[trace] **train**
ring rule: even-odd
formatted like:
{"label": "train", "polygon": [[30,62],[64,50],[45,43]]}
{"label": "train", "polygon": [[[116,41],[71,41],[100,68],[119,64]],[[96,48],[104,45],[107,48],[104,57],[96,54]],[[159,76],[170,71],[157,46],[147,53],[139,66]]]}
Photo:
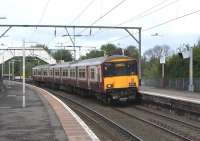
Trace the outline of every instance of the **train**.
{"label": "train", "polygon": [[61,87],[70,92],[77,93],[81,95],[93,95],[100,101],[104,103],[109,104],[115,101],[141,101],[141,95],[138,91],[139,84],[138,69],[137,60],[127,56],[119,55],[114,55],[112,56],[108,56],[95,58],[76,61],[68,62],[61,63],[52,65],[43,65],[37,66],[32,68],[32,77],[34,82],[47,85],[50,87],[62,88]]}

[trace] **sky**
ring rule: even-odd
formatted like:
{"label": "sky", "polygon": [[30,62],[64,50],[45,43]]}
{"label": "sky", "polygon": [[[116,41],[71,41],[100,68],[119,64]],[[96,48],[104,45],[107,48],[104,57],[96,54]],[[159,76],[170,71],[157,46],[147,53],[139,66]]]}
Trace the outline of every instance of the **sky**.
{"label": "sky", "polygon": [[[6,17],[6,19],[0,19],[0,24],[47,24],[51,25],[55,24],[60,25],[88,25],[92,25],[113,26],[125,26],[142,27],[142,53],[156,45],[162,45],[167,44],[174,50],[183,44],[190,44],[192,45],[196,43],[200,36],[200,12],[174,21],[152,29],[150,30],[146,30],[154,26],[189,13],[199,10],[200,0],[130,0],[106,0],[32,0],[0,0],[0,17]],[[56,48],[61,42],[64,45],[72,45],[69,38],[62,36],[67,34],[65,29],[51,28],[12,28],[4,37],[0,38],[0,44],[6,46],[22,46],[22,41],[31,42],[35,42],[46,45],[50,48]],[[98,49],[102,44],[113,43],[123,48],[127,47],[129,45],[133,45],[137,46],[137,44],[131,37],[123,38],[122,37],[129,35],[123,30],[105,30],[101,29],[89,30],[76,29],[76,34],[86,35],[88,36],[76,37],[76,45],[85,46],[89,46],[86,48],[82,48],[79,52],[83,55],[87,52],[95,47]],[[120,2],[122,3],[104,16],[105,14]],[[0,27],[0,33],[2,34],[7,28]],[[132,31],[136,37],[138,36],[137,31]],[[73,34],[73,30],[69,29],[70,34]],[[102,17],[102,18],[95,23],[93,22]],[[153,36],[154,34],[158,34],[158,36]],[[54,34],[56,29],[56,35]],[[121,40],[116,40],[121,38],[122,38]]]}

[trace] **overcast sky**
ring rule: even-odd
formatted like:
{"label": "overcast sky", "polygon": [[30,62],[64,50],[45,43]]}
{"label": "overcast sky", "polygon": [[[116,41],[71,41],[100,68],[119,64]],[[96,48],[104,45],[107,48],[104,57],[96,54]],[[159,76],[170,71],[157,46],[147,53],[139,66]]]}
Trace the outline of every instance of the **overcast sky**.
{"label": "overcast sky", "polygon": [[[96,20],[107,12],[122,0],[93,0],[93,2],[90,0],[0,0],[0,17],[6,17],[7,19],[1,19],[0,24],[48,24],[71,25],[91,25]],[[93,25],[116,26],[123,23],[121,26],[138,26],[145,30],[153,26],[194,11],[199,10],[200,0],[127,0],[96,23]],[[175,50],[179,46],[184,43],[195,44],[199,38],[200,30],[199,26],[200,24],[200,12],[186,17],[153,29],[142,32],[142,52],[157,45],[167,44],[168,45]],[[67,45],[71,45],[70,40],[66,37],[61,37],[67,33],[64,29],[56,29],[56,36],[54,35],[55,29],[53,28],[12,28],[6,35],[9,37],[4,37],[0,39],[0,42],[8,46],[20,46],[23,39],[30,41],[48,45],[52,49],[59,41]],[[113,30],[91,30],[91,36],[81,37],[76,37],[76,45],[94,46],[98,48],[102,44],[110,42],[118,45],[123,48],[130,44],[137,45],[130,37],[121,40],[113,41],[119,38],[128,35],[125,31]],[[90,35],[90,30],[86,30],[80,34]],[[88,10],[83,11],[90,2],[92,4],[86,9]],[[0,31],[2,34],[6,28],[1,28]],[[151,36],[156,33],[160,36]],[[76,30],[77,35],[81,30]],[[72,30],[68,30],[73,34]],[[152,10],[146,11],[151,8]],[[76,18],[79,14],[80,16]]]}

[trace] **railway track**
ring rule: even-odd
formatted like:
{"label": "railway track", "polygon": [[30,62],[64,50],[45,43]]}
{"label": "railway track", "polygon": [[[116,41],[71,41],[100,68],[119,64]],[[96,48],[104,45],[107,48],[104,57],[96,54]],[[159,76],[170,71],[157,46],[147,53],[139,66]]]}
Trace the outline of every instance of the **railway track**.
{"label": "railway track", "polygon": [[[103,127],[98,127],[101,131],[99,132],[103,132],[109,136],[110,140],[142,140],[136,136],[131,133],[134,133],[131,128],[126,129],[123,127],[127,127],[127,126],[117,121],[113,122],[112,116],[108,118],[104,116],[105,114],[103,111],[103,115],[98,112],[101,108],[104,108],[101,106],[96,106],[100,108],[88,108],[92,106],[90,105],[89,107],[83,105],[79,103],[82,102],[78,100],[70,97],[66,95],[64,95],[64,93],[59,94],[55,92],[50,90],[53,93],[66,101],[69,106],[71,105],[72,109],[81,116],[83,116],[81,118],[87,119],[87,120],[96,124],[95,126],[103,125]],[[175,130],[176,128],[163,123],[162,120],[158,120],[160,116],[161,117],[164,117],[163,118],[181,123],[184,126],[188,126],[197,130],[200,130],[199,126],[186,122],[176,119],[175,120],[172,118],[165,115],[160,115],[162,114],[151,112],[153,111],[148,111],[145,109],[141,108],[141,106],[135,106],[131,107],[123,108],[109,107],[106,108],[111,109],[110,112],[114,111],[119,113],[118,116],[120,117],[123,115],[127,116],[126,120],[137,120],[153,127],[163,131],[175,137],[180,140],[193,141],[199,140],[193,136],[189,136],[183,132],[181,132],[177,130]],[[150,120],[136,114],[131,113],[131,110],[127,113],[125,109],[131,109],[134,107],[136,109],[139,111],[141,111],[147,115],[148,114],[152,114],[156,116],[155,120]],[[120,133],[120,137],[116,137],[117,133],[119,135]],[[88,102],[81,101],[86,104]],[[106,131],[110,131],[112,133],[110,133]],[[79,99],[81,98],[76,97]],[[71,103],[70,105],[68,104]]]}
{"label": "railway track", "polygon": [[[76,112],[80,114],[86,118],[90,120],[94,123],[97,124],[98,128],[99,128],[109,136],[111,140],[123,140],[138,141],[142,141],[142,139],[141,139],[131,132],[124,127],[114,122],[110,119],[97,112],[92,109],[77,102],[62,95],[60,95],[57,93],[51,91],[53,94],[61,98],[66,102],[67,102],[68,106],[69,106]],[[101,125],[101,127],[98,126]],[[109,133],[107,132],[110,131]]]}
{"label": "railway track", "polygon": [[195,129],[200,130],[200,126],[199,125],[195,125],[188,122],[185,122],[185,121],[174,118],[160,113],[151,111],[146,109],[139,106],[134,106],[135,109],[146,112],[150,114],[151,114],[165,118],[169,120],[178,122],[179,123],[185,125],[183,126],[188,126]]}
{"label": "railway track", "polygon": [[[194,137],[189,136],[186,134],[177,130],[174,128],[155,119],[153,120],[148,120],[137,115],[133,114],[131,114],[121,109],[117,108],[112,108],[112,109],[128,116],[131,118],[133,118],[139,120],[148,124],[155,127],[160,129],[164,131],[174,135],[179,138],[186,141],[190,141],[199,140]],[[199,130],[199,127],[186,122],[175,119],[175,120],[172,118],[159,114],[155,113],[145,110],[142,109],[137,107],[138,110],[142,110],[149,113],[154,114],[158,116],[164,117],[174,121],[179,122],[183,124],[185,124],[185,126],[189,126],[191,127]]]}

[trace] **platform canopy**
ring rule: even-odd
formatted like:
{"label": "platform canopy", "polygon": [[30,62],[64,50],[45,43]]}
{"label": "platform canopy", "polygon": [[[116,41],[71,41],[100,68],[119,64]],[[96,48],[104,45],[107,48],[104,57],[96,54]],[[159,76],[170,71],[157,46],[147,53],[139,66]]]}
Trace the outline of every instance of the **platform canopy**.
{"label": "platform canopy", "polygon": [[[36,57],[40,59],[49,64],[56,64],[56,60],[45,50],[43,49],[45,48],[39,47],[26,47],[25,50],[25,56]],[[23,47],[9,47],[5,49],[1,49],[2,51],[2,53],[0,53],[0,64],[4,63],[5,62],[14,57],[18,57],[23,56]]]}

